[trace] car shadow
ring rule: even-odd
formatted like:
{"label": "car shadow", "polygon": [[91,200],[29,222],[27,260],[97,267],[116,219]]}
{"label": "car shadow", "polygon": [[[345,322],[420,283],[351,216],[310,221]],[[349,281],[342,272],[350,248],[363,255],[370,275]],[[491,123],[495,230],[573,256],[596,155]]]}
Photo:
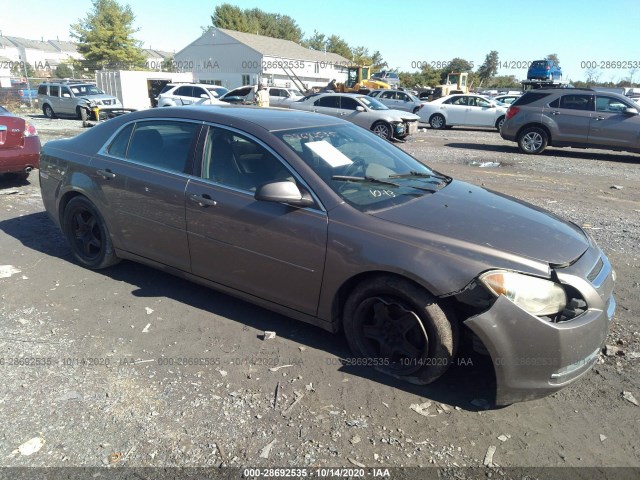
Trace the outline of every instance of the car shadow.
{"label": "car shadow", "polygon": [[538,156],[554,157],[572,159],[612,161],[621,163],[638,164],[639,158],[636,154],[630,153],[623,155],[590,151],[583,149],[558,148],[550,147],[540,154],[536,155],[527,155],[519,151],[518,148],[508,145],[499,145],[468,143],[460,143],[455,142],[443,144],[445,146],[455,148],[496,152],[503,153],[516,153],[525,157],[534,158]]}
{"label": "car shadow", "polygon": [[[335,356],[336,367],[338,371],[390,386],[427,399],[471,411],[483,410],[498,407],[492,406],[495,393],[495,377],[492,363],[489,357],[466,351],[460,352],[445,375],[432,384],[425,386],[409,384],[381,373],[370,367],[355,366],[347,342],[342,334],[333,334],[322,329],[267,310],[231,296],[134,262],[124,261],[117,265],[97,272],[108,277],[138,287],[132,292],[136,297],[147,298],[165,297],[214,315],[218,315],[259,331],[276,331],[278,336]],[[72,262],[72,256],[64,238],[45,212],[41,212],[0,221],[0,230],[20,241],[27,248]],[[474,399],[484,399],[484,401],[471,403]]]}
{"label": "car shadow", "polygon": [[20,176],[9,173],[0,174],[0,191],[8,188],[28,185],[31,183],[26,179],[20,177]]}

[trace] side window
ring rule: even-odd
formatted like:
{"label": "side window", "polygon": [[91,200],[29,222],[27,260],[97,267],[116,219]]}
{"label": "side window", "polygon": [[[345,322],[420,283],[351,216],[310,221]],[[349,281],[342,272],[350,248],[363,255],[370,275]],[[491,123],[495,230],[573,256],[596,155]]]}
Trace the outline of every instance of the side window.
{"label": "side window", "polygon": [[174,121],[150,121],[137,123],[130,141],[126,156],[127,159],[143,164],[184,173],[192,143],[199,126],[193,123]]}
{"label": "side window", "polygon": [[467,97],[461,96],[457,96],[459,97],[454,97],[445,102],[454,105],[466,105],[468,104]]}
{"label": "side window", "polygon": [[590,105],[592,96],[588,95],[565,95],[560,98],[560,108],[588,111],[593,109]]}
{"label": "side window", "polygon": [[480,98],[476,98],[476,106],[480,107],[484,107],[486,108],[490,106],[491,105],[490,102]]}
{"label": "side window", "polygon": [[619,113],[624,112],[625,109],[630,107],[630,105],[627,105],[620,100],[614,97],[610,97],[596,96],[596,110],[599,112],[615,113]]}
{"label": "side window", "polygon": [[133,128],[133,124],[129,124],[119,133],[108,148],[108,153],[113,156],[122,158],[126,158],[127,149]]}
{"label": "side window", "polygon": [[205,95],[208,99],[209,96],[205,90],[203,88],[199,87],[193,87],[193,89],[192,96],[196,98],[201,98],[201,95]]}
{"label": "side window", "polygon": [[51,85],[50,88],[50,96],[57,97],[59,97],[59,93],[60,87],[56,85]]}
{"label": "side window", "polygon": [[71,92],[68,87],[64,87],[63,85],[60,90],[61,94],[60,96],[62,97],[71,98]]}
{"label": "side window", "polygon": [[380,96],[380,98],[388,99],[392,99],[394,96],[394,92],[383,92]]}
{"label": "side window", "polygon": [[38,94],[41,95],[46,95],[47,93],[47,85],[39,85],[38,90]]}
{"label": "side window", "polygon": [[295,181],[288,169],[274,156],[258,143],[248,138],[221,128],[209,127],[203,158],[202,177],[216,182],[226,186],[254,192],[261,185],[275,181]]}
{"label": "side window", "polygon": [[340,97],[340,108],[343,109],[350,110],[354,110],[354,112],[359,105],[360,107],[360,105],[355,99],[348,97]]}
{"label": "side window", "polygon": [[193,87],[191,86],[180,86],[174,93],[174,95],[183,96],[189,96],[189,97],[193,96]]}
{"label": "side window", "polygon": [[333,96],[329,95],[331,96],[326,96],[319,99],[314,103],[315,106],[333,108],[339,108],[339,103],[340,97],[336,96]]}

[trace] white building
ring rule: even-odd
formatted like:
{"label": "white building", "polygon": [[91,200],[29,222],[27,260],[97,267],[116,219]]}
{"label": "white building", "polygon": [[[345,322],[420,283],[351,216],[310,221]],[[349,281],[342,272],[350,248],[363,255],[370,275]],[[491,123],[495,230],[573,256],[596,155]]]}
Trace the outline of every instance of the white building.
{"label": "white building", "polygon": [[292,41],[218,28],[213,28],[186,47],[175,54],[175,67],[180,71],[192,72],[197,82],[221,85],[230,89],[244,85],[252,85],[262,81],[272,85],[296,87],[292,77],[296,77],[308,88],[316,86],[325,86],[333,79],[343,83],[346,79],[346,67],[352,63],[340,55],[308,49]]}

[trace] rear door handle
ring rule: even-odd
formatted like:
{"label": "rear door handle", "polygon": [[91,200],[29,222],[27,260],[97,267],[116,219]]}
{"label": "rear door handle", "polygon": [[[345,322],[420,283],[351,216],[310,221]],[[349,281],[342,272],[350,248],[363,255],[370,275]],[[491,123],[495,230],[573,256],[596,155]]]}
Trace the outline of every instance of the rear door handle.
{"label": "rear door handle", "polygon": [[601,116],[598,116],[594,118],[596,119],[594,120],[598,121],[605,120],[605,117]]}
{"label": "rear door handle", "polygon": [[190,194],[189,197],[190,200],[197,203],[202,207],[215,206],[217,205],[217,201],[213,200],[209,195],[205,194],[202,195]]}
{"label": "rear door handle", "polygon": [[561,113],[557,111],[552,111],[554,112],[550,112],[552,113],[550,114],[555,116],[560,114]]}
{"label": "rear door handle", "polygon": [[107,180],[112,179],[116,177],[116,174],[115,174],[108,169],[104,170],[100,169],[96,171],[96,174],[100,176],[104,179]]}

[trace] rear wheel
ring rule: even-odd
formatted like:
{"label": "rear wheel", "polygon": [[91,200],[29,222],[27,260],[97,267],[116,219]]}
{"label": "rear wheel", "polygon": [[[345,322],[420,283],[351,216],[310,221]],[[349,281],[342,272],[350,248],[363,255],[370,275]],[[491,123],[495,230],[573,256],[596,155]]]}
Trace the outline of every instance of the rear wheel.
{"label": "rear wheel", "polygon": [[390,125],[384,122],[376,122],[371,129],[373,133],[385,139],[390,140],[392,136],[392,133]]}
{"label": "rear wheel", "polygon": [[367,280],[356,287],[344,305],[343,324],[347,341],[355,355],[363,359],[362,364],[371,366],[384,373],[405,381],[416,384],[428,384],[440,377],[452,363],[457,344],[457,324],[450,320],[433,296],[418,286],[401,278],[383,276]]}
{"label": "rear wheel", "polygon": [[46,117],[50,119],[56,118],[56,116],[52,108],[49,104],[45,104],[44,106],[43,104],[43,113],[45,116]]}
{"label": "rear wheel", "polygon": [[528,127],[521,132],[518,138],[518,146],[523,153],[530,154],[537,154],[543,152],[548,143],[548,134],[543,129],[536,127]]}
{"label": "rear wheel", "polygon": [[436,129],[444,129],[446,126],[446,122],[444,116],[440,114],[434,114],[430,119],[429,123],[430,123],[431,128]]}
{"label": "rear wheel", "polygon": [[108,230],[104,220],[95,206],[85,197],[78,196],[70,200],[64,211],[62,225],[64,234],[71,249],[73,255],[78,262],[89,269],[100,269],[108,267],[119,262],[114,250]]}
{"label": "rear wheel", "polygon": [[503,116],[502,116],[496,121],[495,126],[495,128],[499,131],[501,131],[501,129],[505,121],[505,117]]}

